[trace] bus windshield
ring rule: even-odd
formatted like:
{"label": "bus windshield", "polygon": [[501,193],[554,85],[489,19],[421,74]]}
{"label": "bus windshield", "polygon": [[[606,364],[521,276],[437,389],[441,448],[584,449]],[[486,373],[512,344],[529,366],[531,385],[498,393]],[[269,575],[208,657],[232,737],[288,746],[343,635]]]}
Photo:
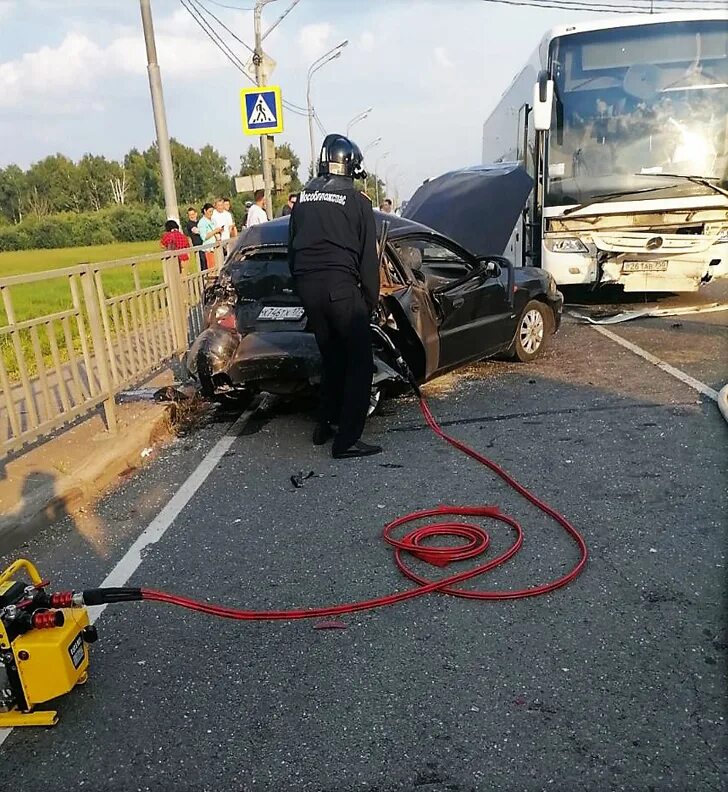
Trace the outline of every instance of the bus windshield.
{"label": "bus windshield", "polygon": [[580,33],[554,39],[551,45],[551,71],[555,81],[556,98],[547,154],[546,205],[581,204],[598,195],[624,193],[626,198],[643,190],[664,186],[665,192],[650,190],[645,197],[669,196],[671,189],[694,194],[704,194],[707,187],[672,176],[697,176],[716,180],[717,185],[728,187],[728,22],[711,20],[661,23]]}

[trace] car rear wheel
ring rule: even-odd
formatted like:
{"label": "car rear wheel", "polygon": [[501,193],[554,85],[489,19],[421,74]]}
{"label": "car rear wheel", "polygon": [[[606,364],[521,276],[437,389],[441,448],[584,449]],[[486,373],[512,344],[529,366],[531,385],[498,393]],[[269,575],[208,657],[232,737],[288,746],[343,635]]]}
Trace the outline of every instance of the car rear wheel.
{"label": "car rear wheel", "polygon": [[524,308],[517,322],[515,340],[509,351],[510,358],[523,362],[530,362],[541,354],[546,343],[546,339],[551,327],[550,308],[540,301],[532,300]]}

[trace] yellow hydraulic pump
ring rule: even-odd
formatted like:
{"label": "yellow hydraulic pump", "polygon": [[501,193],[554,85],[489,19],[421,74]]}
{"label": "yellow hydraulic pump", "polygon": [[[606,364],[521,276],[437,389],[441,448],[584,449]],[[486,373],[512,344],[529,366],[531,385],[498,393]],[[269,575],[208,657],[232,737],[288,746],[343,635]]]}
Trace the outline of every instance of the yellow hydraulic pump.
{"label": "yellow hydraulic pump", "polygon": [[[52,710],[33,710],[36,706],[66,693],[87,680],[89,661],[88,645],[97,639],[96,629],[90,623],[86,607],[70,600],[70,595],[47,594],[45,590],[46,585],[35,566],[26,559],[18,559],[0,574],[0,727],[33,726],[52,726],[58,721],[57,712]],[[29,582],[15,579],[22,572],[26,572]]]}

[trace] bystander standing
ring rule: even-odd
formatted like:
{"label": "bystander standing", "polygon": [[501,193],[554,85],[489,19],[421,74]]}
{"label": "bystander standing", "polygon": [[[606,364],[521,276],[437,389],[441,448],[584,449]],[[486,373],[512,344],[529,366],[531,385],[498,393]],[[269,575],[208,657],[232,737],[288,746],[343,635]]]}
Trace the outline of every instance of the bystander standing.
{"label": "bystander standing", "polygon": [[268,219],[266,211],[266,202],[264,190],[261,189],[254,192],[254,202],[251,206],[248,211],[246,222],[246,227],[250,227],[256,225],[266,222]]}
{"label": "bystander standing", "polygon": [[232,208],[230,199],[224,196],[223,201],[224,210],[230,214],[231,221],[231,225],[230,232],[231,238],[235,238],[238,234],[237,224],[235,223],[235,219],[232,213]]}
{"label": "bystander standing", "polygon": [[393,209],[393,204],[391,199],[387,198],[382,201],[379,207],[380,211],[387,213],[392,213]]}
{"label": "bystander standing", "polygon": [[[166,221],[165,226],[165,231],[162,235],[160,243],[163,248],[170,251],[174,251],[183,250],[189,247],[187,237],[180,231],[178,223],[171,219]],[[180,272],[186,271],[186,265],[189,260],[189,255],[185,253],[180,253],[178,259]]]}
{"label": "bystander standing", "polygon": [[298,198],[298,193],[290,193],[287,202],[280,209],[277,216],[282,217],[290,215],[295,205]]}
{"label": "bystander standing", "polygon": [[214,253],[212,249],[221,236],[222,228],[214,223],[212,219],[214,208],[211,203],[206,203],[202,208],[202,216],[198,223],[198,229],[205,248],[206,269],[210,269],[214,267]]}
{"label": "bystander standing", "polygon": [[[186,233],[191,242],[192,246],[198,246],[202,245],[203,241],[198,228],[198,215],[197,210],[193,207],[189,207],[187,211],[188,218],[185,225]],[[200,270],[204,270],[206,266],[205,252],[201,250],[198,253],[200,265]]]}
{"label": "bystander standing", "polygon": [[225,209],[225,198],[218,198],[215,202],[215,204],[211,219],[214,225],[221,228],[220,238],[223,246],[223,250],[226,252],[232,233],[232,229],[234,224],[231,212]]}

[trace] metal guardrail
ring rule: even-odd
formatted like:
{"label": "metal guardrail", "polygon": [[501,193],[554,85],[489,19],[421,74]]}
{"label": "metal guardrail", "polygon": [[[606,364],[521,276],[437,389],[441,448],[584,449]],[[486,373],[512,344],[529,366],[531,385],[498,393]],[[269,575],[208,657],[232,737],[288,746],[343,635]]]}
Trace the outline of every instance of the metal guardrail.
{"label": "metal guardrail", "polygon": [[[192,268],[196,271],[199,247],[107,262],[81,264],[67,268],[0,278],[0,293],[6,324],[0,327],[0,441],[3,457],[103,405],[108,431],[117,431],[115,397],[120,391],[146,378],[165,362],[182,355],[202,327],[203,297],[207,281],[218,272],[224,258],[220,244],[214,248],[215,264],[214,270],[182,272],[178,256],[187,252]],[[29,291],[50,288],[52,282],[68,304],[62,310],[18,321],[15,296],[24,288],[26,299]]]}

